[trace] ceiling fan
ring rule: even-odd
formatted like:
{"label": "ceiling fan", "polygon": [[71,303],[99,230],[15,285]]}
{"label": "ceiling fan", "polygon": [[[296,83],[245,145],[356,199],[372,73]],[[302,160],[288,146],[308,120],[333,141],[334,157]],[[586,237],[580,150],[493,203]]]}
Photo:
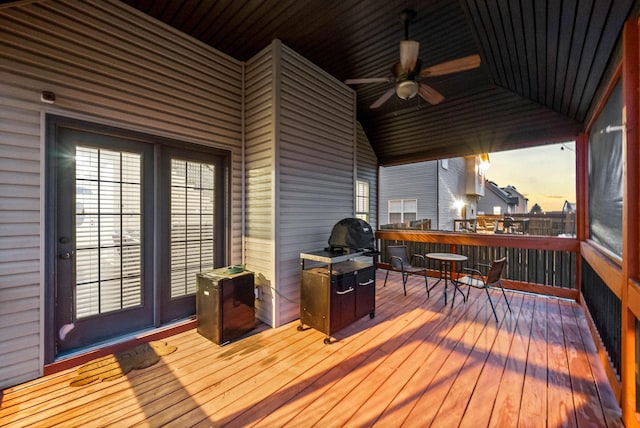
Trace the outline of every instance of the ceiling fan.
{"label": "ceiling fan", "polygon": [[391,69],[392,75],[388,77],[348,79],[344,82],[349,85],[355,84],[378,83],[394,83],[394,87],[390,88],[369,107],[373,109],[380,107],[395,93],[400,99],[407,100],[413,98],[418,94],[426,101],[433,105],[438,104],[444,100],[444,96],[421,80],[428,77],[437,76],[478,68],[480,64],[480,55],[472,55],[434,65],[423,69],[422,64],[418,57],[419,51],[419,41],[409,40],[408,35],[409,22],[415,15],[415,11],[406,10],[401,13],[400,18],[404,25],[405,33],[405,40],[400,41],[400,60]]}

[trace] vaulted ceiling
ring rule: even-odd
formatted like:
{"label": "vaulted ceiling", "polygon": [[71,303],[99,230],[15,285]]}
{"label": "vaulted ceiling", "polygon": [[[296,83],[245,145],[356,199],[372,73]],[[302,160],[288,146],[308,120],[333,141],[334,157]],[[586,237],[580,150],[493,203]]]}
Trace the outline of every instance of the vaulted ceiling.
{"label": "vaulted ceiling", "polygon": [[408,27],[409,39],[420,41],[419,57],[423,68],[475,54],[481,55],[480,68],[439,76],[428,77],[421,80],[446,97],[443,102],[433,106],[419,96],[406,101],[393,96],[378,109],[369,108],[393,84],[388,82],[352,85],[357,92],[358,117],[382,165],[457,155],[489,152],[570,138],[584,128],[602,85],[610,76],[612,59],[620,55],[616,49],[625,20],[637,10],[637,1],[630,0],[214,0],[122,0],[128,4],[174,27],[239,60],[248,60],[276,38],[341,81],[352,78],[387,77],[399,57],[399,41],[405,38],[405,29],[400,19],[401,12],[408,9],[417,12]]}

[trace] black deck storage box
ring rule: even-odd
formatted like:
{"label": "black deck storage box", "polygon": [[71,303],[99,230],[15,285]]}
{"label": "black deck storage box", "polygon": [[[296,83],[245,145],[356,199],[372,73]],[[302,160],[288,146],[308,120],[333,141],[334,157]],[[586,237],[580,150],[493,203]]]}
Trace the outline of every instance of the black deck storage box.
{"label": "black deck storage box", "polygon": [[254,277],[252,272],[243,272],[235,274],[226,274],[224,268],[197,274],[196,306],[197,332],[217,344],[223,345],[239,337],[255,328],[255,310]]}

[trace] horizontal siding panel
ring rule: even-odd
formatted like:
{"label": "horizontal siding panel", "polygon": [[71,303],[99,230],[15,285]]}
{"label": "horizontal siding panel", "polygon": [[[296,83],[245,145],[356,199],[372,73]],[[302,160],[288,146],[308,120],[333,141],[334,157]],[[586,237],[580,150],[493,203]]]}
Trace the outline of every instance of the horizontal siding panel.
{"label": "horizontal siding panel", "polygon": [[[13,385],[30,380],[38,376],[40,371],[37,362],[30,360],[26,360],[23,358],[14,364],[0,366],[0,378],[2,382],[8,385]],[[26,348],[23,350],[16,350],[14,354],[28,355],[25,351],[30,348]],[[4,357],[1,349],[0,348],[0,358]]]}
{"label": "horizontal siding panel", "polygon": [[[286,145],[288,142],[287,148],[295,152],[298,146],[304,147],[306,152],[311,148],[326,155],[331,155],[337,159],[340,159],[339,152],[351,146],[351,142],[343,137],[336,136],[326,132],[322,128],[304,126],[305,122],[299,125],[287,125],[281,127],[281,143]],[[297,119],[293,116],[284,116],[283,114],[282,119],[285,120],[295,121]],[[299,153],[304,150],[298,150]],[[285,154],[290,155],[287,151]]]}
{"label": "horizontal siding panel", "polygon": [[265,122],[273,120],[272,115],[273,106],[269,95],[266,95],[258,99],[254,102],[256,107],[251,109],[251,115],[245,119],[245,132],[251,132],[264,126]]}
{"label": "horizontal siding panel", "polygon": [[14,352],[10,354],[2,355],[3,365],[10,366],[18,364],[23,361],[21,354],[27,354],[33,353],[38,351],[38,347],[36,343],[35,345],[26,347],[18,348],[14,346],[13,349],[19,349],[21,352]]}
{"label": "horizontal siding panel", "polygon": [[26,298],[14,301],[11,305],[4,305],[0,310],[0,324],[5,327],[16,326],[26,323],[33,319],[37,319],[39,314],[39,299],[35,298]]}
{"label": "horizontal siding panel", "polygon": [[[33,321],[31,321],[17,325],[3,326],[3,340],[0,344],[0,355],[6,353],[10,353],[10,349],[4,346],[8,342],[12,340],[21,338],[25,336],[24,331],[27,329],[34,330],[38,331],[39,321],[38,313],[34,311],[33,316]],[[4,379],[1,375],[0,379]],[[27,335],[30,336],[37,336],[35,335]]]}
{"label": "horizontal siding panel", "polygon": [[8,108],[4,107],[0,103],[0,130],[8,132],[12,130],[9,126],[13,127],[17,126],[17,133],[26,133],[30,135],[39,136],[40,118],[39,112],[25,109]]}
{"label": "horizontal siding panel", "polygon": [[[330,98],[340,96],[337,94],[323,93],[317,91],[325,88],[318,86],[316,81],[310,84],[299,79],[298,76],[283,73],[283,82],[281,96],[285,99],[297,104],[304,104],[311,105],[328,117],[340,122],[347,122],[350,115],[349,104],[338,104]],[[304,94],[304,98],[300,99],[300,94]],[[286,108],[291,108],[287,104]]]}
{"label": "horizontal siding panel", "polygon": [[39,272],[40,268],[39,263],[39,252],[34,252],[32,259],[9,263],[5,262],[0,262],[0,277],[7,275],[19,274],[26,273],[35,272]]}
{"label": "horizontal siding panel", "polygon": [[[156,99],[143,99],[132,95],[120,94],[116,98],[113,91],[117,86],[110,90],[96,88],[92,82],[81,86],[82,81],[71,78],[59,77],[55,71],[51,71],[49,75],[39,76],[46,81],[54,81],[56,85],[55,91],[57,98],[56,105],[86,114],[91,114],[102,117],[109,117],[123,122],[138,125],[143,124],[155,129],[178,128],[184,127],[187,123],[192,135],[209,141],[220,142],[228,144],[238,144],[240,133],[240,124],[217,120],[215,116],[204,116],[172,107],[172,99],[166,99],[164,103]],[[24,73],[13,78],[8,75],[12,81],[29,81],[24,77],[26,68],[15,64],[10,67],[19,72]],[[39,85],[39,79],[31,79],[31,85]]]}
{"label": "horizontal siding panel", "polygon": [[[101,26],[108,30],[112,28],[119,34],[123,34],[124,39],[137,36],[135,42],[145,50],[153,52],[154,56],[163,57],[172,64],[178,64],[187,57],[193,63],[195,67],[200,66],[209,73],[216,73],[222,70],[231,70],[239,61],[217,50],[213,55],[210,47],[188,36],[183,33],[117,1],[106,2],[102,1],[91,1],[81,8],[76,5],[81,14],[91,13],[95,9],[101,11],[105,16],[102,20]],[[136,31],[140,25],[146,30],[141,36]],[[116,24],[122,23],[121,27],[112,24],[117,17]],[[238,77],[233,73],[229,73],[229,77],[234,78]]]}
{"label": "horizontal siding panel", "polygon": [[7,288],[0,287],[1,292],[0,293],[0,302],[7,304],[17,300],[31,298],[39,299],[40,288],[38,284],[32,282],[25,285],[18,286],[14,286]]}
{"label": "horizontal siding panel", "polygon": [[[282,158],[282,165],[283,169],[291,168],[293,170],[297,169],[303,171],[305,170],[312,174],[316,173],[322,175],[327,175],[330,177],[334,175],[331,170],[335,167],[343,166],[342,170],[337,168],[335,175],[344,177],[348,175],[352,177],[352,171],[346,169],[353,165],[349,162],[345,161],[345,158],[331,155],[325,157],[324,162],[322,156],[327,152],[318,150],[314,153],[307,152],[305,155],[300,154],[296,157],[288,151],[287,156]],[[302,146],[292,144],[297,150]],[[305,167],[301,167],[301,162],[304,162]],[[313,165],[314,169],[309,168]]]}
{"label": "horizontal siding panel", "polygon": [[0,198],[22,197],[27,198],[39,198],[40,192],[39,187],[31,186],[21,185],[17,183],[9,183],[5,182],[0,184]]}
{"label": "horizontal siding panel", "polygon": [[[120,95],[129,102],[145,107],[159,110],[158,106],[164,106],[167,110],[185,111],[185,116],[206,117],[206,111],[210,110],[221,118],[220,123],[224,123],[230,120],[238,111],[240,107],[238,100],[229,100],[230,105],[225,108],[221,108],[224,104],[209,102],[209,97],[202,100],[194,97],[191,101],[184,95],[202,88],[199,87],[187,87],[181,88],[179,83],[168,80],[159,82],[155,85],[151,85],[153,74],[149,73],[146,77],[142,76],[135,80],[132,73],[128,73],[124,70],[119,74],[112,75],[100,72],[99,63],[91,67],[93,61],[88,62],[84,68],[79,64],[73,62],[79,53],[73,51],[73,45],[68,46],[68,51],[66,55],[59,45],[50,47],[48,53],[43,46],[39,46],[40,50],[36,52],[30,52],[20,46],[21,37],[15,36],[16,48],[3,48],[3,54],[14,58],[14,63],[5,64],[7,71],[21,72],[31,77],[55,82],[60,85],[82,89],[88,89],[94,82],[99,81],[104,88],[102,94],[106,96],[114,88],[123,91]],[[38,57],[38,64],[31,63],[35,54],[47,54],[52,58]],[[166,103],[170,98],[171,104]],[[132,63],[127,65],[132,68]],[[227,92],[221,89],[222,93]],[[32,42],[37,43],[37,39]],[[114,64],[104,64],[110,66]]]}
{"label": "horizontal siding panel", "polygon": [[[23,210],[19,211],[7,210],[5,211],[0,211],[0,223],[39,223],[40,219],[40,211],[25,211]],[[4,187],[0,187],[1,190]]]}
{"label": "horizontal siding panel", "polygon": [[40,127],[38,123],[29,122],[25,122],[20,120],[12,120],[8,117],[3,117],[0,121],[0,132],[4,133],[13,134],[39,135],[40,131]]}
{"label": "horizontal siding panel", "polygon": [[6,274],[3,276],[3,280],[0,284],[0,288],[4,294],[9,288],[15,287],[22,288],[29,285],[39,284],[40,277],[38,269],[35,271],[23,271],[11,274]]}
{"label": "horizontal siding panel", "polygon": [[329,135],[338,140],[344,140],[346,136],[341,131],[349,124],[344,121],[337,121],[324,111],[315,109],[311,106],[302,100],[296,100],[292,98],[283,97],[282,102],[290,105],[290,107],[281,109],[282,119],[289,119],[291,123],[281,123],[295,127],[305,124],[311,132],[312,129],[325,135]]}
{"label": "horizontal siding panel", "polygon": [[40,246],[36,247],[15,248],[4,250],[0,248],[0,259],[4,263],[9,263],[34,260],[39,260],[39,254]]}
{"label": "horizontal siding panel", "polygon": [[[8,12],[3,23],[9,32],[14,28],[29,27],[30,31],[26,38],[42,39],[43,54],[48,54],[47,48],[59,46],[63,60],[65,52],[72,52],[75,44],[78,60],[78,66],[90,70],[91,66],[89,59],[95,60],[94,68],[100,72],[102,65],[113,73],[131,69],[131,77],[143,76],[145,72],[149,78],[148,85],[158,78],[181,79],[176,85],[190,84],[183,89],[195,86],[206,88],[212,85],[206,81],[213,79],[220,83],[217,89],[227,92],[236,93],[241,86],[239,76],[227,70],[238,67],[239,63],[230,61],[222,65],[211,61],[196,61],[191,56],[176,52],[175,43],[165,39],[164,49],[158,49],[158,41],[144,33],[130,34],[135,30],[129,25],[123,23],[120,16],[97,15],[95,5],[87,6],[78,1],[61,8],[40,4],[28,9],[15,8]],[[78,45],[75,29],[78,21],[82,21],[84,29],[83,36],[91,43],[86,45]],[[215,90],[203,89],[203,93],[215,94]],[[143,63],[136,63],[137,58],[146,58]],[[191,74],[185,76],[185,69],[191,70]],[[37,25],[33,25],[35,15],[37,19]],[[120,55],[110,53],[122,51]],[[234,87],[230,87],[229,83],[234,83]],[[203,50],[201,55],[208,55]],[[184,95],[175,93],[180,98]],[[95,54],[104,51],[102,55]],[[49,54],[52,59],[56,56]],[[131,63],[137,66],[132,68]],[[102,10],[108,13],[107,9]]]}
{"label": "horizontal siding panel", "polygon": [[40,227],[39,223],[29,223],[25,224],[19,223],[21,224],[0,224],[0,235],[4,237],[17,236],[38,236],[40,232]]}
{"label": "horizontal siding panel", "polygon": [[19,160],[23,161],[28,160],[39,162],[40,156],[39,139],[36,139],[32,136],[19,135],[6,132],[0,130],[0,158],[7,159],[12,161]]}
{"label": "horizontal siding panel", "polygon": [[40,203],[39,199],[31,198],[26,198],[12,197],[10,198],[0,197],[0,207],[10,207],[11,210],[16,211],[22,210],[27,211],[39,211],[40,207]]}
{"label": "horizontal siding panel", "polygon": [[13,171],[9,172],[4,171],[0,171],[0,186],[5,185],[35,186],[39,186],[40,182],[40,175],[36,174],[20,172]]}
{"label": "horizontal siding panel", "polygon": [[[40,164],[38,161],[18,158],[18,154],[14,159],[2,157],[2,153],[3,151],[0,147],[0,171],[9,172],[20,172],[25,173],[40,174]],[[20,152],[24,154],[24,150]],[[40,153],[36,150],[36,154]]]}

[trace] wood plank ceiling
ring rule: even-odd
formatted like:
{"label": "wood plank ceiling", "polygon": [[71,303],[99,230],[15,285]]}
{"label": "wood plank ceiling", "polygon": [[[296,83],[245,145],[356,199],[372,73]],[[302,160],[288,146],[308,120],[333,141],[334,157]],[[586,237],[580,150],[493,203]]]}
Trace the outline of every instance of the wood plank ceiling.
{"label": "wood plank ceiling", "polygon": [[481,66],[476,69],[423,80],[446,97],[442,103],[432,106],[418,96],[406,101],[394,96],[377,110],[368,107],[393,84],[387,82],[356,85],[359,118],[382,165],[410,162],[456,155],[496,151],[538,143],[560,141],[575,135],[584,128],[598,94],[609,75],[624,21],[638,9],[638,0],[347,0],[122,0],[128,4],[186,33],[239,60],[247,60],[277,38],[341,81],[351,78],[388,77],[399,56],[399,41],[404,38],[404,27],[399,18],[402,10],[411,9],[417,13],[409,26],[409,38],[420,42],[419,57],[424,67],[474,54],[480,54]]}

